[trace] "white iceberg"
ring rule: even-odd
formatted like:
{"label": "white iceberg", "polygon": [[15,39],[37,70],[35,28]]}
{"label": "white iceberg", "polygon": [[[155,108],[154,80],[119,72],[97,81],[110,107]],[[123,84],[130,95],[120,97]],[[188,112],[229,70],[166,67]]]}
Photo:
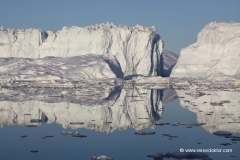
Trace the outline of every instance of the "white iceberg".
{"label": "white iceberg", "polygon": [[240,52],[239,54],[240,46],[240,22],[212,22],[206,25],[202,31],[198,35],[197,42],[181,50],[180,56],[177,63],[173,69],[170,77],[204,77],[206,78],[212,74],[217,73],[226,75],[231,76],[240,76]]}
{"label": "white iceberg", "polygon": [[0,57],[11,57],[34,58],[43,58],[48,56],[63,57],[68,57],[84,55],[88,54],[103,55],[119,63],[125,76],[128,75],[137,74],[146,76],[151,75],[160,75],[160,58],[162,51],[163,44],[157,31],[154,27],[145,27],[138,25],[134,27],[128,27],[124,25],[117,26],[108,23],[106,24],[98,24],[94,26],[88,26],[83,28],[74,26],[69,28],[65,27],[61,30],[56,32],[48,31],[45,32],[35,28],[25,29],[0,29]]}

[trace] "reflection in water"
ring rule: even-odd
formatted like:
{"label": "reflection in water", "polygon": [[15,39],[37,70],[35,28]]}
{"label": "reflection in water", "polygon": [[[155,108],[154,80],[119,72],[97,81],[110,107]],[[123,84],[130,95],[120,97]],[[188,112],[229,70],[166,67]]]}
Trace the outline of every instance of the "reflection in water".
{"label": "reflection in water", "polygon": [[[192,95],[186,90],[152,90],[144,89],[134,86],[107,87],[101,86],[96,86],[86,87],[82,86],[82,88],[19,88],[14,90],[3,88],[0,92],[0,125],[17,125],[13,127],[5,127],[0,130],[4,138],[2,145],[4,157],[16,159],[17,154],[8,154],[7,150],[10,149],[15,152],[25,152],[20,156],[29,159],[45,159],[44,155],[52,154],[55,159],[73,159],[79,156],[83,159],[89,159],[94,155],[106,155],[115,159],[132,159],[146,159],[146,156],[159,160],[163,159],[186,158],[210,159],[205,154],[214,159],[225,159],[238,156],[237,150],[240,136],[231,133],[239,133],[239,126],[240,114],[239,110],[240,98],[240,93],[235,91],[201,91],[206,94],[199,96]],[[219,154],[208,152],[196,154],[187,154],[178,152],[180,148],[207,149],[216,148],[225,149],[228,147],[236,152]],[[36,154],[26,154],[31,151],[40,151]],[[126,128],[133,128],[137,130],[142,130],[137,132]],[[12,148],[12,142],[16,143],[16,148]],[[65,129],[58,125],[53,124],[54,122],[62,125]],[[100,132],[113,132],[112,134],[106,134]],[[22,149],[22,145],[30,146]],[[51,125],[40,125],[44,123],[52,124]],[[22,126],[35,127],[30,129]],[[126,130],[123,132],[119,132],[115,130]],[[196,122],[195,112],[196,113],[198,122]],[[65,155],[72,156],[71,158],[63,156]],[[78,154],[80,149],[83,154]],[[162,105],[165,105],[164,113]],[[68,128],[80,130],[74,131]],[[212,133],[208,134],[204,129]],[[154,131],[147,128],[154,128]],[[156,153],[161,150],[163,153]],[[179,100],[174,100],[177,96]],[[31,157],[36,155],[40,157]],[[102,131],[97,133],[95,131]]]}
{"label": "reflection in water", "polygon": [[240,92],[234,91],[202,91],[206,94],[198,97],[193,96],[188,94],[189,92],[190,91],[182,90],[176,90],[177,94],[180,99],[180,105],[185,108],[186,108],[195,113],[196,113],[198,123],[205,123],[207,124],[202,126],[208,132],[212,133],[219,130],[232,132],[233,133],[240,133]]}
{"label": "reflection in water", "polygon": [[74,129],[79,128],[86,128],[106,132],[113,131],[117,129],[124,130],[127,128],[134,128],[138,130],[145,128],[150,128],[154,127],[154,123],[159,120],[162,113],[162,101],[167,102],[176,98],[176,92],[180,100],[180,105],[188,109],[196,114],[198,123],[207,123],[203,125],[204,129],[212,133],[219,130],[228,131],[234,133],[240,133],[240,92],[222,91],[204,91],[205,95],[197,96],[189,94],[189,91],[183,90],[173,90],[169,89],[163,90],[150,90],[138,88],[133,86],[129,88],[123,88],[119,87],[111,88],[104,88],[91,86],[92,88],[65,89],[39,88],[30,89],[26,88],[15,90],[2,89],[0,96],[0,121],[1,125],[5,124],[10,125],[14,124],[31,126],[38,125],[42,123],[51,123],[55,122],[62,125],[65,128],[69,127]]}
{"label": "reflection in water", "polygon": [[166,88],[168,89],[159,90],[163,93],[161,93],[162,97],[163,98],[161,98],[163,103],[165,103],[175,100],[173,99],[177,99],[177,95],[174,89],[172,89]]}
{"label": "reflection in water", "polygon": [[55,88],[22,88],[15,90],[2,89],[0,93],[0,121],[1,125],[5,124],[10,125],[14,124],[25,125],[32,127],[45,123],[51,123],[55,122],[62,125],[64,129],[68,127],[75,129],[80,128],[86,128],[104,132],[111,132],[117,129],[122,130],[129,128],[134,128],[138,130],[145,128],[153,128],[156,121],[158,121],[162,112],[162,102],[167,102],[179,97],[181,106],[188,109],[196,114],[198,123],[203,123],[204,129],[212,133],[219,130],[228,131],[234,133],[240,133],[240,92],[232,91],[204,91],[205,95],[195,96],[188,93],[191,91],[181,90],[174,91],[170,89],[160,90],[151,90],[139,88],[132,86],[128,88],[117,87],[113,88],[106,88],[93,86],[91,87],[59,89]]}
{"label": "reflection in water", "polygon": [[154,127],[154,123],[159,119],[162,112],[162,105],[161,98],[162,91],[142,89],[134,87],[121,89],[120,87],[112,89],[110,88],[84,88],[59,90],[57,89],[49,88],[41,89],[43,88],[28,89],[24,88],[16,90],[10,90],[4,89],[1,91],[0,112],[0,121],[1,125],[7,124],[8,125],[16,124],[21,125],[25,125],[29,127],[33,127],[41,124],[42,123],[51,123],[55,122],[62,125],[64,129],[68,127],[75,129],[80,128],[86,128],[104,132],[110,132],[117,129],[122,130],[129,128],[134,128],[138,130],[145,128],[149,128]]}

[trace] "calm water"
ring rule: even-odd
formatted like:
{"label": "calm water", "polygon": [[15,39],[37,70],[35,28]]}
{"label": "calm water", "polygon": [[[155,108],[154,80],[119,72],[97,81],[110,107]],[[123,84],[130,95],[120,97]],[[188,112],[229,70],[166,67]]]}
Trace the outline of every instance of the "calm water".
{"label": "calm water", "polygon": [[[1,91],[0,114],[0,160],[24,160],[28,159],[41,160],[55,159],[62,160],[69,159],[73,160],[76,159],[87,160],[94,156],[106,155],[116,160],[145,160],[150,159],[147,155],[161,152],[165,153],[179,151],[180,148],[187,149],[231,149],[232,153],[207,153],[211,159],[223,160],[228,159],[240,159],[240,141],[231,141],[231,138],[226,138],[214,135],[213,132],[220,130],[231,132],[235,136],[240,136],[240,91],[207,91],[205,96],[195,97],[185,94],[189,91],[180,90],[176,91],[172,90],[150,90],[132,87],[134,88],[115,89],[99,94],[94,94],[88,96],[73,90],[64,92],[64,97],[41,97],[45,92],[38,90],[32,92],[32,99],[30,92],[18,91],[3,90]],[[62,131],[78,132],[82,135],[88,136],[84,138],[73,137],[61,134]],[[188,128],[188,125],[175,125],[179,123],[206,123],[205,125]],[[151,135],[139,135],[133,134],[138,131],[145,132],[154,132],[157,134]],[[36,123],[31,123],[31,119],[38,119],[42,122]],[[84,124],[71,125],[71,122],[83,122]],[[44,139],[42,136],[53,135],[53,137]],[[168,125],[153,125],[160,123],[171,123]],[[176,137],[163,136],[163,134],[169,134]],[[36,125],[36,127],[26,127],[29,125]],[[37,153],[29,152],[36,149]],[[28,137],[22,138],[23,134]],[[220,144],[229,144],[225,146]],[[223,101],[222,103],[214,103]],[[92,92],[96,93],[93,89]]]}

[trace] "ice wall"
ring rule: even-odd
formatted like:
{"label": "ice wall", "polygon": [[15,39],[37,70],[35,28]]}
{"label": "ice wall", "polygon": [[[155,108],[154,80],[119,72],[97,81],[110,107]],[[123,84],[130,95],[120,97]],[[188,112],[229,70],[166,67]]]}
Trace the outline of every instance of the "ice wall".
{"label": "ice wall", "polygon": [[181,50],[180,56],[177,63],[174,68],[170,76],[173,77],[206,77],[214,73],[218,73],[227,75],[231,76],[240,75],[240,22],[212,22],[206,25],[202,31],[198,35],[197,42]]}
{"label": "ice wall", "polygon": [[40,51],[40,47],[45,38],[44,34],[41,30],[32,28],[26,29],[8,29],[4,30],[1,26],[0,31],[0,57],[16,57],[31,58],[35,58],[39,57]]}
{"label": "ice wall", "polygon": [[44,32],[37,29],[0,29],[0,57],[13,57],[36,58],[42,58],[47,56],[66,57],[76,56],[89,54],[104,55],[117,61],[120,65],[124,75],[138,74],[147,76],[148,75],[160,75],[160,56],[162,52],[162,42],[154,27],[145,27],[138,25],[134,27],[128,27],[124,25],[117,26],[108,23],[106,24],[98,24],[94,26],[88,26],[83,28],[74,26],[69,28],[65,27],[61,30],[56,32],[48,31]]}

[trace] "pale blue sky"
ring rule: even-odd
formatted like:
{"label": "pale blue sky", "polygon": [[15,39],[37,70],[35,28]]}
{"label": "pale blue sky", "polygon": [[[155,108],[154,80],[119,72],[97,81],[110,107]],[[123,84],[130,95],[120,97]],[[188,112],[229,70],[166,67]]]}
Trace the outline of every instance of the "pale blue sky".
{"label": "pale blue sky", "polygon": [[33,27],[45,30],[51,30],[56,31],[65,26],[69,27],[75,25],[83,27],[89,25],[105,22],[112,22],[117,25],[122,24],[129,26],[134,26],[138,24],[145,26],[155,26],[165,43],[165,49],[178,53],[179,53],[181,49],[195,42],[199,31],[207,24],[212,21],[240,21],[240,0],[120,0],[71,0],[0,0],[0,26],[7,28],[29,28]]}

